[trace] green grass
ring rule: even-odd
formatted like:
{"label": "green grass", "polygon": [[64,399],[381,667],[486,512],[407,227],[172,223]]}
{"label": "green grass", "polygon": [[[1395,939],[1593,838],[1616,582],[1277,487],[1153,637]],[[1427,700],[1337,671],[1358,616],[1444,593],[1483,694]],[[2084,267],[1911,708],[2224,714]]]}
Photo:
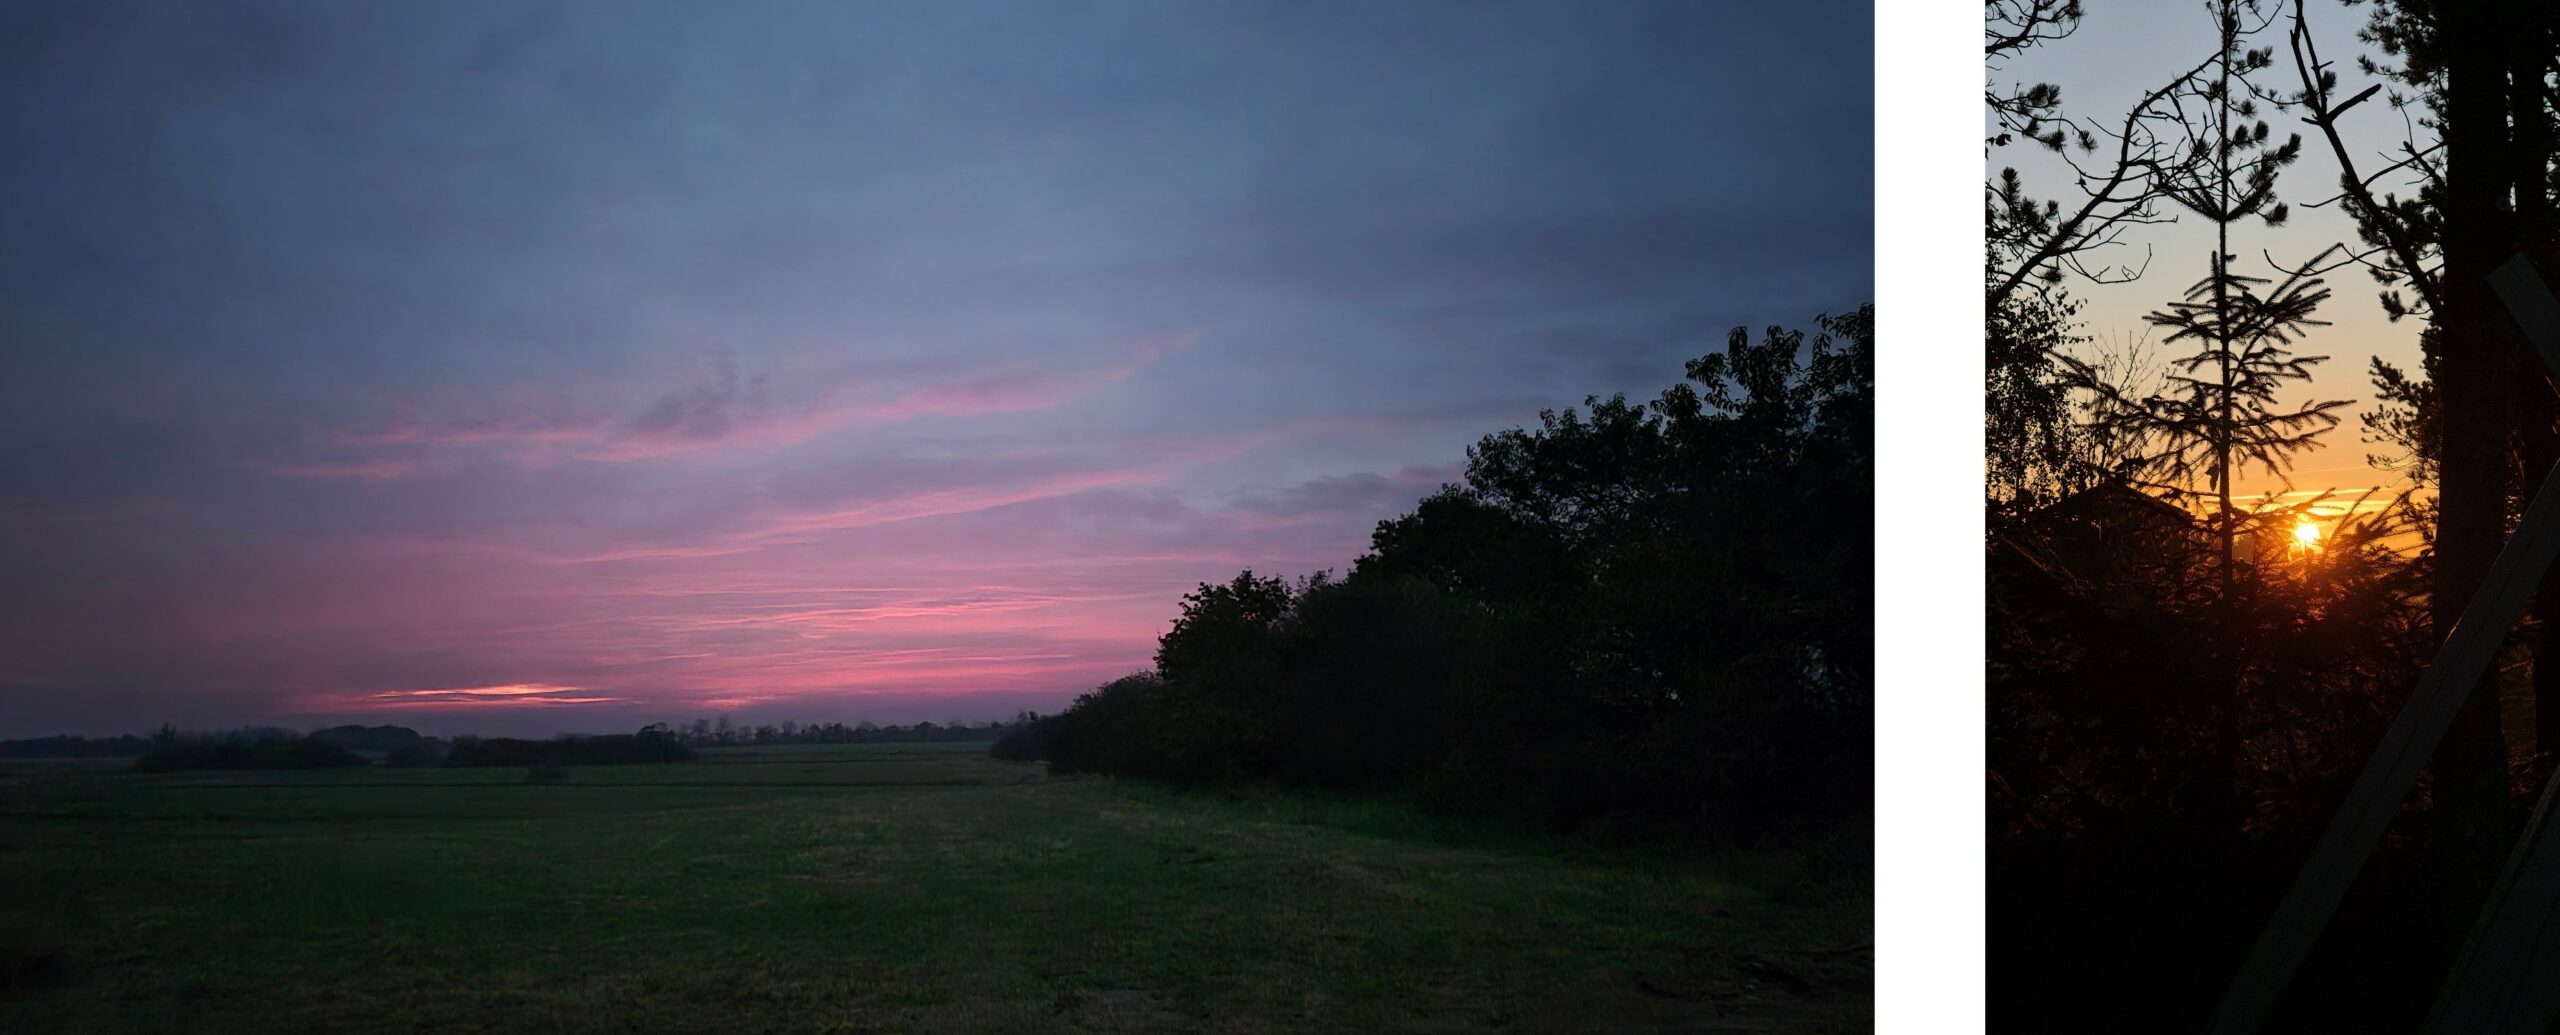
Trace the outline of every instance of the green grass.
{"label": "green grass", "polygon": [[0,1031],[1540,1031],[1577,1030],[1835,1031],[1869,1027],[1869,895],[1863,873],[1809,877],[1801,852],[1676,856],[1527,838],[1422,820],[1395,803],[1279,794],[1181,794],[1108,779],[1042,781],[1038,767],[987,760],[979,743],[715,750],[693,765],[573,768],[564,783],[527,784],[523,770],[355,770],[134,776],[70,763],[0,768],[0,967]]}

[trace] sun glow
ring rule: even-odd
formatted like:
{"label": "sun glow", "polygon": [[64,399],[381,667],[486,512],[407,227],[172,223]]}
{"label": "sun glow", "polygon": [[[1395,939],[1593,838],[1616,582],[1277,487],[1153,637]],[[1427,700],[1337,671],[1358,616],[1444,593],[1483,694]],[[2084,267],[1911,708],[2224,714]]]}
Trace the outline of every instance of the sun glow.
{"label": "sun glow", "polygon": [[2296,525],[2293,531],[2293,536],[2299,545],[2306,548],[2317,546],[2321,538],[2321,530],[2315,523],[2304,521]]}

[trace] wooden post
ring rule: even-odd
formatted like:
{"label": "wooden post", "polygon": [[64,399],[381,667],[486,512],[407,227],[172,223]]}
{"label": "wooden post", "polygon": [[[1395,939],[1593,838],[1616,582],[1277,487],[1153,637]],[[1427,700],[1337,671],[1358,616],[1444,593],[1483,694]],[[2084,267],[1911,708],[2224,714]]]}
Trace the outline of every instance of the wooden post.
{"label": "wooden post", "polygon": [[[2423,1030],[2433,1035],[2549,1030],[2560,1018],[2560,839],[2547,824],[2560,789],[2560,773],[2548,782],[2489,899],[2440,991]],[[2523,256],[2514,257],[2491,275],[2492,287],[2551,369],[2560,372],[2560,307]]]}

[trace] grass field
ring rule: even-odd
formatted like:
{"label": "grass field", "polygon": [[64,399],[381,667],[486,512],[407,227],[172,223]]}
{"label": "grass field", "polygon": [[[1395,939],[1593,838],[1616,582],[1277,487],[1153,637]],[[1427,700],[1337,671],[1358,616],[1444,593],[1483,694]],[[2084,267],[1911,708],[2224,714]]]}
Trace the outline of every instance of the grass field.
{"label": "grass field", "polygon": [[21,764],[0,774],[0,1030],[13,1032],[1264,1031],[1833,1031],[1869,1027],[1869,892],[1856,867],[1826,877],[1796,852],[1674,857],[1426,823],[1393,803],[1278,795],[1181,794],[1105,779],[1044,781],[1037,766],[988,761],[981,743],[713,750],[695,764],[573,769],[565,783],[527,783],[524,770],[360,770],[134,776],[82,763]]}

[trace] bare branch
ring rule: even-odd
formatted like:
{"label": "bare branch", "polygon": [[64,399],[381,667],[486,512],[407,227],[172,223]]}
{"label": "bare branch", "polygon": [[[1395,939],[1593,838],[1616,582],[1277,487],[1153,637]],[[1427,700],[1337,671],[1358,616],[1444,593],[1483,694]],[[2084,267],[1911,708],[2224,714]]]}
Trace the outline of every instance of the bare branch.
{"label": "bare branch", "polygon": [[2157,138],[2148,132],[2144,123],[2164,115],[2154,109],[2165,102],[2175,108],[2178,91],[2195,81],[2214,60],[2209,58],[2145,96],[2130,110],[2119,129],[2112,133],[2117,145],[2112,166],[2101,176],[2072,163],[2085,180],[2098,179],[2095,190],[2083,185],[2086,200],[2031,247],[2021,249],[2020,257],[2007,270],[1997,270],[1987,296],[1993,300],[2006,297],[2038,272],[2077,254],[2111,241],[2107,235],[2124,225],[2163,221],[2150,206],[2160,196],[2159,173],[2165,166]]}
{"label": "bare branch", "polygon": [[[2294,0],[2293,27],[2288,37],[2302,89],[2301,102],[2312,114],[2303,120],[2321,130],[2341,168],[2342,198],[2367,238],[2391,253],[2428,312],[2438,309],[2441,298],[2441,286],[2422,263],[2419,243],[2409,229],[2371,194],[2371,180],[2357,175],[2354,162],[2337,129],[2337,118],[2348,109],[2375,94],[2382,86],[2377,82],[2344,103],[2332,106],[2328,100],[2333,77],[2320,59],[2307,24],[2304,0]],[[2410,147],[2411,154],[2404,164],[2422,163],[2425,154]]]}

